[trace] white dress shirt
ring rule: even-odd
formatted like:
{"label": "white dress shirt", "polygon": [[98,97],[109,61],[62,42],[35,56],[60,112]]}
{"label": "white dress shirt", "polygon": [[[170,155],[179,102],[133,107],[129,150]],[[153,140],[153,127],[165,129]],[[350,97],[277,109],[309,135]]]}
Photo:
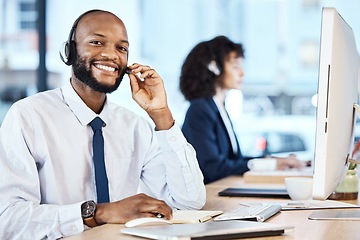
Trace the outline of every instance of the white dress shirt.
{"label": "white dress shirt", "polygon": [[237,154],[238,150],[238,147],[236,137],[232,127],[230,119],[228,114],[225,108],[224,104],[222,104],[220,100],[216,96],[213,96],[213,99],[220,113],[220,115],[224,123],[228,133],[234,154]]}
{"label": "white dress shirt", "polygon": [[175,125],[168,131],[155,131],[149,122],[126,109],[106,100],[103,111],[98,115],[89,109],[68,83],[66,86],[34,95],[16,102],[9,110],[1,126],[0,135],[0,239],[54,239],[79,233],[84,230],[80,209],[81,203],[87,200],[96,200],[96,191],[92,155],[92,128],[88,125],[97,115],[106,123],[103,131],[105,146],[105,160],[109,186],[110,201],[116,201],[138,193],[138,189],[156,198],[165,200],[170,207],[181,209],[200,209],[205,203],[206,197],[202,174],[199,168],[194,149],[185,139],[179,127]]}

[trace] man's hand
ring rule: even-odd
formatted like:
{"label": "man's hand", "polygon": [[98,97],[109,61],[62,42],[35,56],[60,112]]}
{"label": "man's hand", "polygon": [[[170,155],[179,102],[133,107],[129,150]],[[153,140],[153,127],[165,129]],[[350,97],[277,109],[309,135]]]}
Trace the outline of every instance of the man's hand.
{"label": "man's hand", "polygon": [[97,204],[97,209],[95,215],[95,219],[98,224],[111,223],[125,223],[130,220],[137,218],[146,217],[156,217],[159,213],[163,215],[166,219],[172,219],[172,209],[163,201],[155,199],[144,194],[138,194],[133,196],[126,198],[116,202],[108,203]]}
{"label": "man's hand", "polygon": [[136,63],[128,67],[130,71],[129,76],[132,94],[133,99],[138,103],[140,107],[144,109],[149,115],[154,122],[156,126],[157,130],[162,130],[171,128],[174,122],[172,115],[167,103],[167,99],[166,92],[164,86],[163,81],[156,71],[148,66],[145,66]]}

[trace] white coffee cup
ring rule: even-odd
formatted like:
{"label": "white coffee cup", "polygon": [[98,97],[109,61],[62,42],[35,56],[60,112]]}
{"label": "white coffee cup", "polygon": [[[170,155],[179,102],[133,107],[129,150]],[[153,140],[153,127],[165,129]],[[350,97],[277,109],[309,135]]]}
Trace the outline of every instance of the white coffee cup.
{"label": "white coffee cup", "polygon": [[313,180],[312,178],[308,177],[289,177],[285,178],[285,185],[288,193],[291,199],[296,201],[303,200],[308,200],[312,198]]}

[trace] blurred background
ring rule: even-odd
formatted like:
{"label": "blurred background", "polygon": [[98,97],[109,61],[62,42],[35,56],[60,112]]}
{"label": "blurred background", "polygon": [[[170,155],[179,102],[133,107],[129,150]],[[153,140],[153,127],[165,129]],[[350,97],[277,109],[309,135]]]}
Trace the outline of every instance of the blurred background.
{"label": "blurred background", "polygon": [[[304,154],[304,158],[313,157],[315,138],[316,100],[318,73],[321,14],[323,7],[335,7],[353,29],[357,42],[360,47],[360,1],[356,0],[191,0],[116,0],[88,1],[72,0],[0,0],[0,122],[13,102],[35,93],[60,86],[69,80],[71,69],[60,60],[58,51],[62,43],[67,40],[73,21],[86,10],[97,8],[111,11],[120,17],[127,27],[130,43],[129,64],[137,62],[149,65],[162,76],[168,93],[169,103],[178,124],[182,124],[188,104],[179,92],[179,76],[182,63],[191,48],[201,41],[210,39],[218,35],[225,35],[234,41],[243,43],[245,48],[245,76],[243,90],[230,92],[226,105],[233,122],[244,154],[254,156],[275,153],[293,153]],[[110,95],[110,99],[147,118],[146,113],[138,107],[131,98],[128,78],[125,77],[119,89]]]}

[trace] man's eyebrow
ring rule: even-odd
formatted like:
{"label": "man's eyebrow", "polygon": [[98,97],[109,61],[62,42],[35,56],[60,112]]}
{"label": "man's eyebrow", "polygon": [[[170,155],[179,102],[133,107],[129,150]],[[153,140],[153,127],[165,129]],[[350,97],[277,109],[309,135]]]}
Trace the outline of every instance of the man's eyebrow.
{"label": "man's eyebrow", "polygon": [[105,37],[105,35],[98,33],[93,33],[92,35],[101,37]]}
{"label": "man's eyebrow", "polygon": [[129,45],[129,41],[127,40],[120,40],[121,43],[127,43],[125,44]]}
{"label": "man's eyebrow", "polygon": [[[105,35],[98,33],[94,33],[91,35],[105,38]],[[123,43],[129,44],[129,41],[124,39],[125,40],[121,40],[118,42]]]}

